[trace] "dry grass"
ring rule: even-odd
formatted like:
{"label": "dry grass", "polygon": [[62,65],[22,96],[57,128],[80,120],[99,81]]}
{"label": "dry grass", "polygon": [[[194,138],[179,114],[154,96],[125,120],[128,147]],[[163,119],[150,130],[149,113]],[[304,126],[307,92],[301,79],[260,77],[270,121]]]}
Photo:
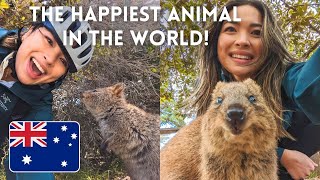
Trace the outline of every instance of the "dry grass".
{"label": "dry grass", "polygon": [[309,177],[309,178],[305,180],[320,180],[320,152],[319,152],[315,154],[310,158],[314,161],[314,162],[318,164],[318,166],[315,170]]}

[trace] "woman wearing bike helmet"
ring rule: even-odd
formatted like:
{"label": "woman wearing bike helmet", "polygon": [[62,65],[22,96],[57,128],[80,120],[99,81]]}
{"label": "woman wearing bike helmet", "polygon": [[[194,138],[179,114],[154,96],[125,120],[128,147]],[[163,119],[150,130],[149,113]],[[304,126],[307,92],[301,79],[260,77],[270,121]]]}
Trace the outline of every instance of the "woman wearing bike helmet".
{"label": "woman wearing bike helmet", "polygon": [[[21,32],[21,30],[15,30],[11,31],[0,28],[0,145],[8,135],[8,124],[14,120],[36,120],[47,121],[53,119],[52,108],[53,95],[51,91],[56,88],[59,87],[68,72],[73,73],[78,71],[89,62],[93,54],[92,37],[89,32],[90,26],[87,22],[71,21],[71,7],[63,7],[62,16],[63,21],[59,22],[46,20],[46,21],[33,24],[31,28],[25,32]],[[8,163],[6,163],[6,171],[7,179],[13,180],[30,179],[35,180],[39,179],[43,180],[50,179],[54,179],[53,173],[11,173],[8,168]],[[63,30],[70,30],[76,34],[76,31],[81,31],[82,40],[81,44],[74,43],[71,45],[63,45]],[[53,17],[55,17],[55,9],[53,6]]]}

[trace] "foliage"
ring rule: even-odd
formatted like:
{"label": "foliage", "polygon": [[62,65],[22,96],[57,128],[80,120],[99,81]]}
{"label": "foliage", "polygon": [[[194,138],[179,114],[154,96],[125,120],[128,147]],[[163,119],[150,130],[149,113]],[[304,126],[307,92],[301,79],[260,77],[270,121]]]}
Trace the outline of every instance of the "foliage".
{"label": "foliage", "polygon": [[[160,99],[161,107],[161,112],[166,111],[166,114],[171,114],[171,116],[161,116],[161,121],[166,122],[170,121],[179,126],[184,123],[183,121],[189,114],[182,114],[180,107],[183,100],[188,97],[197,78],[197,69],[196,64],[199,57],[199,46],[184,46],[164,44],[161,49],[160,62],[161,85],[160,90],[161,95]],[[315,49],[320,45],[320,41],[319,37],[320,33],[320,5],[319,0],[294,0],[290,1],[280,0],[264,0],[273,11],[275,16],[281,25],[281,27],[288,39],[288,48],[294,56],[301,59],[305,59],[310,56]],[[188,19],[184,22],[173,21],[169,22],[166,21],[167,12],[171,10],[174,7],[180,15],[182,7],[186,8],[187,10],[192,6],[205,6],[208,10],[216,7],[220,8],[226,1],[207,0],[195,1],[196,0],[182,1],[169,0],[167,1],[161,1],[161,7],[163,8],[161,16],[161,27],[162,31],[166,32],[169,30],[184,30],[186,40],[190,34],[190,30],[197,30],[204,32],[205,22],[193,22]]]}
{"label": "foliage", "polygon": [[[58,180],[98,180],[104,179],[109,180],[110,179],[116,180],[120,180],[124,178],[125,177],[124,173],[120,172],[112,171],[113,170],[105,171],[100,171],[92,169],[87,169],[81,168],[81,169],[79,172],[75,173],[56,173],[55,175],[55,179]],[[4,171],[0,169],[0,180],[4,180],[6,179]]]}
{"label": "foliage", "polygon": [[281,27],[284,32],[288,38],[288,45],[289,49],[295,56],[299,58],[304,59],[308,58],[315,49],[320,45],[320,41],[319,37],[320,33],[320,5],[319,0],[294,0],[290,1],[280,0],[267,0],[268,5],[272,8],[276,16],[281,23]]}
{"label": "foliage", "polygon": [[[76,173],[57,173],[55,174],[55,178],[58,180],[88,180],[107,179],[115,179],[113,180],[119,179],[119,180],[124,178],[125,176],[125,174],[123,173],[121,168],[119,168],[119,164],[113,164],[112,168],[113,167],[117,167],[113,169],[108,169],[106,172],[104,169],[100,169],[86,168],[88,167],[81,168],[81,170]],[[116,162],[119,163],[119,162],[120,161]],[[121,171],[118,170],[121,169]]]}
{"label": "foliage", "polygon": [[163,119],[162,124],[166,124],[170,122],[174,124],[177,127],[181,127],[185,124],[181,122],[183,122],[184,116],[180,113],[176,113],[179,111],[174,109],[175,107],[176,109],[177,103],[173,100],[172,99],[168,101],[167,100],[162,103],[161,104],[161,108],[160,106],[161,111],[160,118]]}
{"label": "foliage", "polygon": [[20,1],[15,1],[7,2],[9,6],[9,8],[5,8],[1,9],[0,7],[0,26],[3,27],[10,29],[21,27],[29,25],[32,19],[32,15],[30,9],[29,11],[29,6],[36,6],[40,4],[38,3],[34,3],[34,1],[30,0],[18,0]]}

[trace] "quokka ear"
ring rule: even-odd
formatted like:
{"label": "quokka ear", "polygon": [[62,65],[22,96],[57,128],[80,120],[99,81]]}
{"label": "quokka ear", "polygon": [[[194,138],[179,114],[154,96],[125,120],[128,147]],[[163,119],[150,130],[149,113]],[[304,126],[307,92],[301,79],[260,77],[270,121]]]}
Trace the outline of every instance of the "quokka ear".
{"label": "quokka ear", "polygon": [[252,92],[260,92],[261,90],[260,86],[253,80],[250,78],[246,79],[245,81],[243,81],[249,88],[250,90],[251,88]]}
{"label": "quokka ear", "polygon": [[123,97],[124,95],[124,91],[125,85],[122,83],[118,83],[114,85],[113,88],[113,94],[118,97]]}
{"label": "quokka ear", "polygon": [[226,82],[219,81],[219,83],[218,81],[213,90],[213,92],[214,92],[218,90],[223,86],[224,86]]}
{"label": "quokka ear", "polygon": [[250,78],[248,78],[242,82],[246,83],[244,84],[255,84],[255,81]]}

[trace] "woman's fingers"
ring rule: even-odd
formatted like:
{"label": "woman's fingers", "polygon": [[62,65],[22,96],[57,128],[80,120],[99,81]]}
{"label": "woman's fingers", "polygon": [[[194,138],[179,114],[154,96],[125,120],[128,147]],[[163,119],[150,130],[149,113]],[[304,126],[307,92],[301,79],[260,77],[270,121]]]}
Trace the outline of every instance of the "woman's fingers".
{"label": "woman's fingers", "polygon": [[318,167],[318,164],[313,161],[312,161],[315,167]]}
{"label": "woman's fingers", "polygon": [[311,158],[310,158],[304,154],[298,151],[285,149],[281,161],[282,165],[286,168],[291,177],[296,180],[302,179],[307,177],[318,165],[311,160]]}

